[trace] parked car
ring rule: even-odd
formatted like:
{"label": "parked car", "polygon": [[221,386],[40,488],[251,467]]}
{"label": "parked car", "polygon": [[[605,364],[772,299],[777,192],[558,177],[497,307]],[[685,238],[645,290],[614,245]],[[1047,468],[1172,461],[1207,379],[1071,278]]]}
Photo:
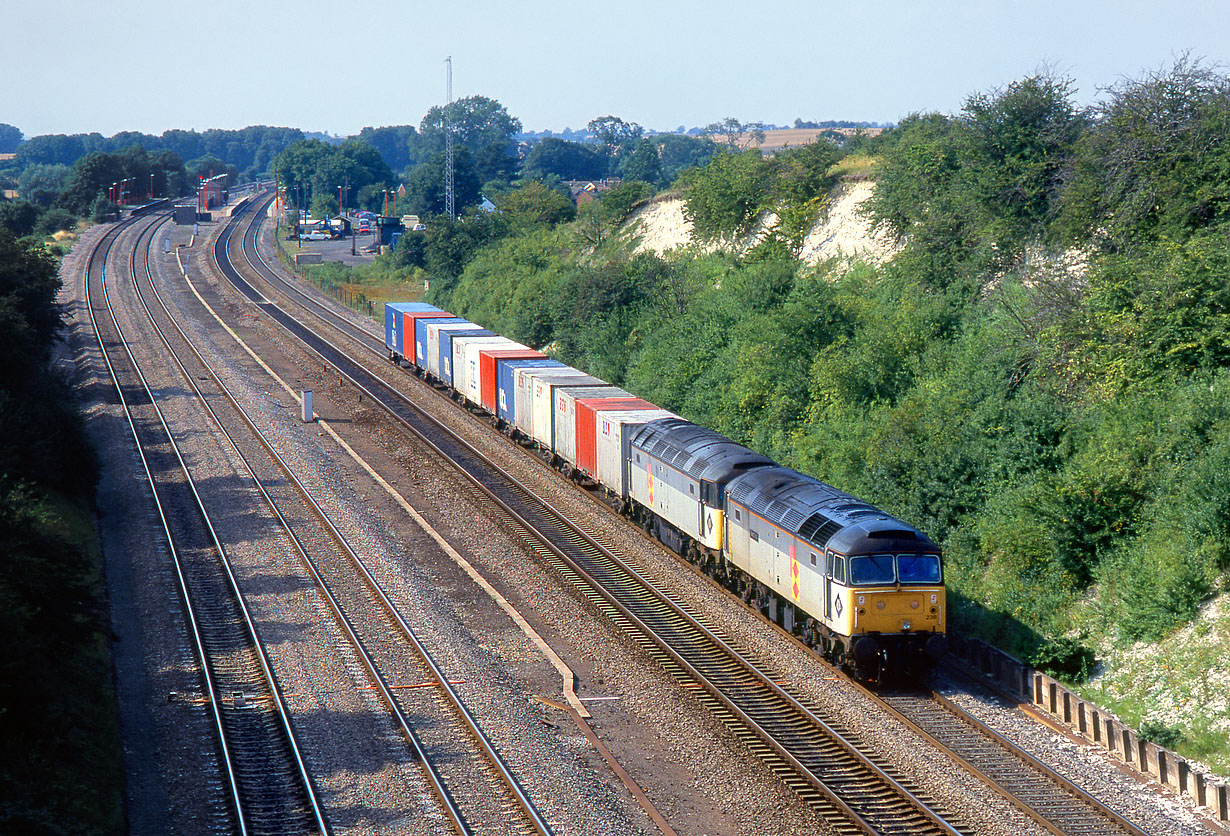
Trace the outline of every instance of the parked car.
{"label": "parked car", "polygon": [[331,236],[327,232],[317,231],[312,231],[300,235],[300,240],[317,241],[330,240]]}

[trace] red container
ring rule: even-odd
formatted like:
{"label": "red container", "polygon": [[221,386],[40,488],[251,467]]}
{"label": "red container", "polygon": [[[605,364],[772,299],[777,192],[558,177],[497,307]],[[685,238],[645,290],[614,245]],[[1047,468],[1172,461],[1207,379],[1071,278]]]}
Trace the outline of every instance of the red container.
{"label": "red container", "polygon": [[592,478],[597,479],[597,413],[604,411],[614,411],[636,409],[657,409],[654,405],[640,398],[592,398],[576,400],[575,419],[576,459],[578,469]]}
{"label": "red container", "polygon": [[493,415],[497,415],[498,385],[498,362],[502,359],[546,359],[546,355],[532,349],[501,348],[503,349],[479,349],[479,389],[481,406]]}
{"label": "red container", "polygon": [[403,320],[404,348],[403,356],[413,363],[417,356],[415,348],[415,328],[416,320],[435,318],[455,318],[453,314],[438,309],[429,311],[410,311],[402,312]]}

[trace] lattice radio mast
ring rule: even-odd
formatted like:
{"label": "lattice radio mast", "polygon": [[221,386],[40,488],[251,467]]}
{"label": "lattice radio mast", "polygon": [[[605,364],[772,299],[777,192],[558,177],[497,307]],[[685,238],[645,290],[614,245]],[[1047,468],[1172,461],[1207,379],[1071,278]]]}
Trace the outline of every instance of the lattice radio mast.
{"label": "lattice radio mast", "polygon": [[451,120],[452,90],[452,74],[451,55],[446,60],[446,93],[447,103],[444,113],[444,122],[446,146],[445,189],[445,204],[446,213],[451,221],[455,216],[454,156],[453,149],[453,140]]}

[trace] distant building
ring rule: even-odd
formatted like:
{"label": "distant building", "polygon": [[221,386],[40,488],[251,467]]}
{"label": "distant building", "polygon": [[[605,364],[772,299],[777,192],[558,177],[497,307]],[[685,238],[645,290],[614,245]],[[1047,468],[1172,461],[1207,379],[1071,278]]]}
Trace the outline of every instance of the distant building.
{"label": "distant building", "polygon": [[227,174],[220,174],[201,181],[198,197],[198,211],[207,212],[213,208],[224,205],[226,201],[226,188]]}
{"label": "distant building", "polygon": [[584,205],[596,199],[604,192],[616,187],[622,182],[622,178],[606,178],[597,180],[574,180],[564,181],[565,185],[569,188],[570,194],[574,202],[579,206]]}

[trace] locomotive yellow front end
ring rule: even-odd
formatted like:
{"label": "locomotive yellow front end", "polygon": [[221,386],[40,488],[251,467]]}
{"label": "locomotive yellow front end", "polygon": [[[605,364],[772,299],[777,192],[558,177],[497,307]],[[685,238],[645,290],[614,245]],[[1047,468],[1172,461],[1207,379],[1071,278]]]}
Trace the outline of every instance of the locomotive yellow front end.
{"label": "locomotive yellow front end", "polygon": [[892,544],[874,543],[878,553],[841,555],[834,562],[849,567],[843,578],[844,618],[837,628],[847,639],[843,642],[847,664],[863,679],[919,679],[947,652],[947,615],[940,554],[904,551],[911,544],[898,541]]}

